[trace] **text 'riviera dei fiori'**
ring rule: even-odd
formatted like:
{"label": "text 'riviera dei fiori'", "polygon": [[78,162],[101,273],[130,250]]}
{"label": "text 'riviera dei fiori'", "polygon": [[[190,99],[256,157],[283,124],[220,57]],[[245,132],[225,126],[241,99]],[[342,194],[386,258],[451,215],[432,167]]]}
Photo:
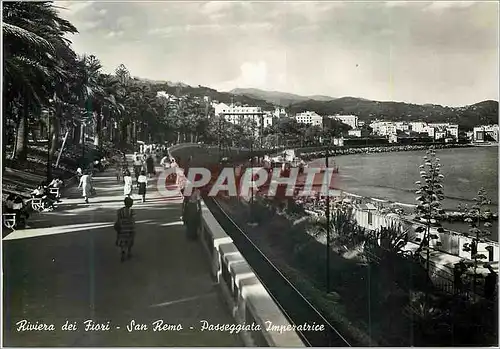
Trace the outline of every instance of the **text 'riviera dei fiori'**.
{"label": "text 'riviera dei fiori'", "polygon": [[[120,330],[121,326],[112,326],[110,321],[100,323],[90,319],[79,323],[75,321],[71,322],[68,320],[58,328],[62,331],[76,331],[82,329],[87,332],[93,332],[110,331],[113,329]],[[180,324],[168,324],[161,320],[155,320],[149,325],[137,323],[135,320],[131,320],[126,326],[125,328],[128,332],[139,331],[147,331],[152,330],[153,332],[168,331],[179,331],[183,330],[183,326]],[[49,323],[39,322],[41,321],[32,322],[24,319],[16,322],[16,329],[18,332],[33,331],[56,331],[56,325]]]}

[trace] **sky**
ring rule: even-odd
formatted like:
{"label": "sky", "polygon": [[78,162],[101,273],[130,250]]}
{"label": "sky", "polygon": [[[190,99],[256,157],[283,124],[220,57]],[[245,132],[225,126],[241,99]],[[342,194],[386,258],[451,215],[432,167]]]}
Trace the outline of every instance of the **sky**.
{"label": "sky", "polygon": [[308,2],[294,1],[238,2],[226,1],[212,2],[164,1],[152,2],[56,1],[62,17],[71,21],[80,32],[70,36],[75,52],[93,54],[101,60],[105,72],[112,73],[121,62],[129,69],[132,75],[148,79],[181,82],[194,86],[204,85],[226,92],[234,88],[255,88],[307,95],[350,96],[382,101],[390,100],[421,104],[431,103],[452,106],[464,106],[488,99],[499,100],[499,6],[497,1],[487,2],[414,2],[387,1],[383,2]]}

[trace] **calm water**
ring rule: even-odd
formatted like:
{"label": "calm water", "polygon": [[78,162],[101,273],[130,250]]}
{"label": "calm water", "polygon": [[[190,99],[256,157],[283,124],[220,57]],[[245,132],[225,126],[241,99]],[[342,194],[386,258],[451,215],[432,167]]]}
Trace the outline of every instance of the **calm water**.
{"label": "calm water", "polygon": [[[339,173],[334,181],[335,187],[355,194],[409,204],[416,204],[415,197],[415,181],[420,180],[418,167],[422,162],[425,151],[381,153],[347,155],[336,157],[335,162],[339,167]],[[491,210],[498,213],[498,147],[475,147],[437,150],[436,154],[441,159],[445,199],[442,203],[444,209],[456,209],[459,203],[466,203],[471,206],[479,188],[484,186],[493,204]]]}

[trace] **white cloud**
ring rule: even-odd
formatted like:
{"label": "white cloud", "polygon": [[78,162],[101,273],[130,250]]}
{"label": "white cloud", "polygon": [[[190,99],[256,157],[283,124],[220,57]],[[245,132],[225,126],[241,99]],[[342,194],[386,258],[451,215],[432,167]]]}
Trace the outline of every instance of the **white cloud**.
{"label": "white cloud", "polygon": [[106,9],[103,9],[99,10],[98,14],[100,15],[104,15],[108,12],[107,11]]}
{"label": "white cloud", "polygon": [[68,14],[73,15],[91,6],[94,2],[95,1],[55,1],[54,4],[55,6],[60,7],[64,9],[68,10],[63,12],[68,13],[70,13]]}
{"label": "white cloud", "polygon": [[230,31],[238,30],[247,32],[262,31],[273,29],[273,24],[268,22],[255,22],[253,23],[225,24],[199,24],[195,25],[191,24],[178,26],[172,26],[150,29],[148,33],[150,35],[158,35],[164,37],[169,37],[177,35],[182,35],[190,33],[200,33]]}
{"label": "white cloud", "polygon": [[437,12],[438,12],[449,9],[456,8],[467,8],[475,4],[477,2],[475,1],[446,1],[442,0],[444,1],[435,1],[430,4],[424,8],[424,11]]}
{"label": "white cloud", "polygon": [[108,38],[114,38],[123,36],[124,32],[122,31],[110,31],[112,32],[108,32],[105,37]]}
{"label": "white cloud", "polygon": [[386,1],[385,4],[386,7],[401,7],[406,6],[412,4],[412,2],[408,1],[402,1],[392,0],[390,1]]}
{"label": "white cloud", "polygon": [[224,90],[229,90],[238,87],[244,88],[248,87],[259,88],[264,88],[267,86],[268,78],[268,74],[267,63],[263,61],[256,62],[244,62],[240,67],[240,75],[234,79],[220,83],[216,87],[217,89]]}
{"label": "white cloud", "polygon": [[100,21],[90,21],[86,22],[80,23],[77,25],[77,29],[80,31],[87,30],[91,30],[99,27],[102,22]]}
{"label": "white cloud", "polygon": [[206,3],[201,6],[201,12],[202,12],[207,15],[217,14],[225,11],[234,6],[235,3],[230,1],[211,1]]}

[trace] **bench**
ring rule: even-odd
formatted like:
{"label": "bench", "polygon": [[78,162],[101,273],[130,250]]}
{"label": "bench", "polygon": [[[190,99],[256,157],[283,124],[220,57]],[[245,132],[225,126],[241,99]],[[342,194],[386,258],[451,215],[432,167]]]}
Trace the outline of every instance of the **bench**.
{"label": "bench", "polygon": [[56,198],[60,198],[60,188],[54,188],[53,187],[49,188],[50,195],[51,194],[55,195]]}
{"label": "bench", "polygon": [[44,208],[44,206],[42,198],[32,198],[31,201],[31,206],[34,211],[41,212]]}
{"label": "bench", "polygon": [[4,213],[3,216],[3,224],[6,228],[10,229],[15,230],[14,228],[16,224],[16,214],[14,213]]}

